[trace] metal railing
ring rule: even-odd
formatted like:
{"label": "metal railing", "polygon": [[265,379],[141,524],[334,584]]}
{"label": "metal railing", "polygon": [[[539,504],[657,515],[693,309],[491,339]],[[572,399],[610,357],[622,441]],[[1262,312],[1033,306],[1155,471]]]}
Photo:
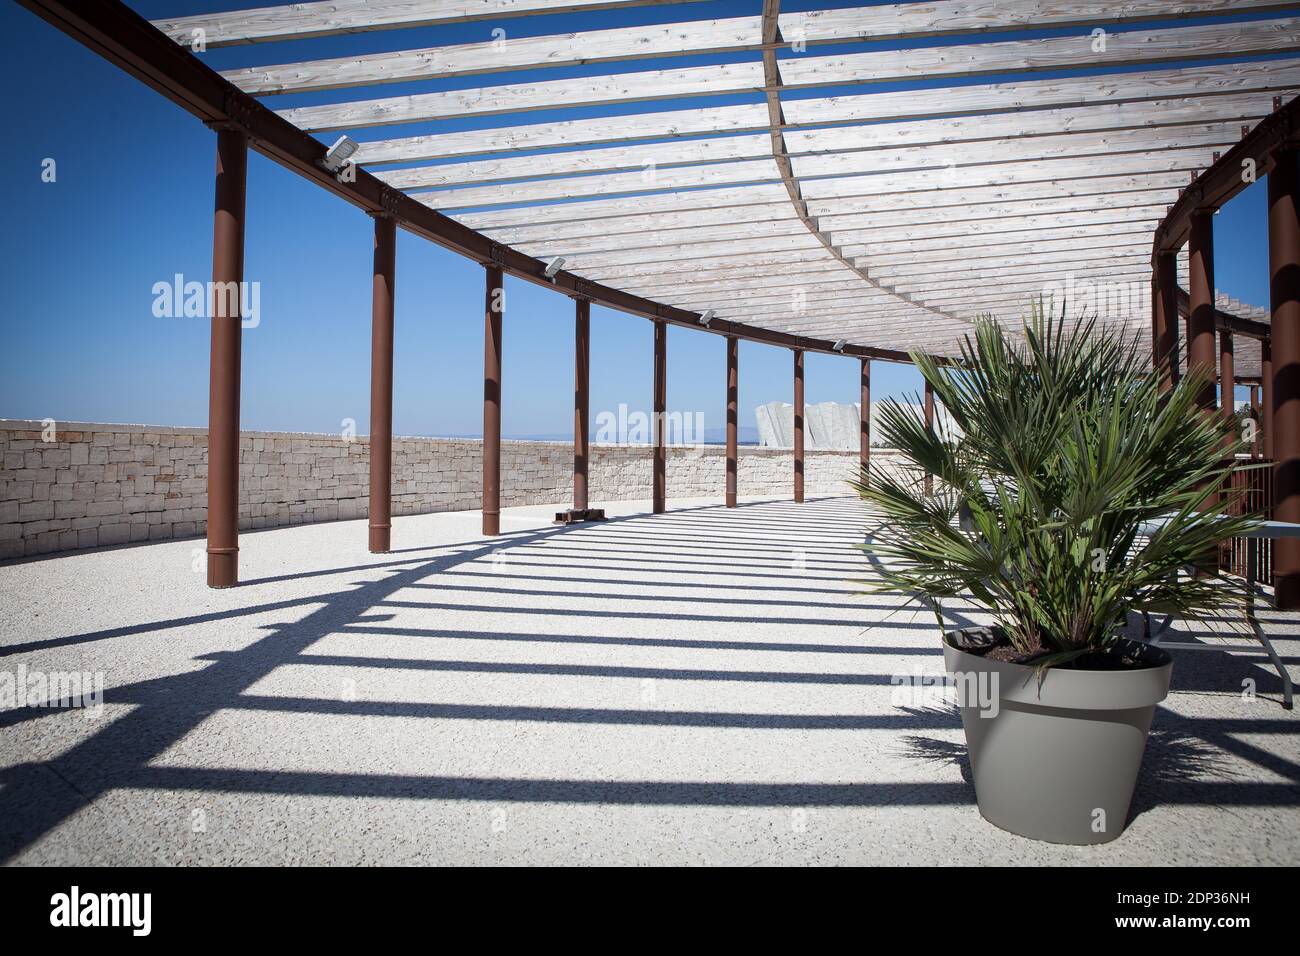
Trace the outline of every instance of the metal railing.
{"label": "metal railing", "polygon": [[[1265,520],[1272,517],[1274,500],[1272,462],[1261,458],[1239,460],[1238,466],[1233,468],[1229,482],[1228,492],[1231,497],[1230,513],[1236,515],[1257,515]],[[1260,538],[1232,538],[1220,547],[1220,570],[1226,573],[1246,577],[1250,551],[1254,550],[1256,579],[1266,583],[1272,579],[1273,540]],[[1258,467],[1263,464],[1271,467]]]}

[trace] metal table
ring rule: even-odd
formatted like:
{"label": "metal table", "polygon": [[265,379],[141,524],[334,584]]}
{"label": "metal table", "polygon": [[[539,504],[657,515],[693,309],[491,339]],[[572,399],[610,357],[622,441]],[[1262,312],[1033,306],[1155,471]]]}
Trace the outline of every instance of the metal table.
{"label": "metal table", "polygon": [[[1293,708],[1293,688],[1291,679],[1279,656],[1255,615],[1255,601],[1257,566],[1257,556],[1254,548],[1248,548],[1247,559],[1246,588],[1247,592],[1246,617],[1256,639],[1263,648],[1281,678],[1283,689],[1283,707],[1288,710]],[[1186,641],[1161,641],[1162,634],[1167,633],[1172,623],[1172,615],[1168,616],[1155,633],[1151,633],[1149,617],[1144,613],[1144,626],[1147,643],[1165,648],[1176,648],[1192,650],[1221,650],[1218,645]],[[1256,528],[1241,537],[1263,539],[1300,538],[1300,524],[1269,520],[1261,522]],[[1159,522],[1147,522],[1143,528],[1143,533],[1154,532],[1163,525]]]}

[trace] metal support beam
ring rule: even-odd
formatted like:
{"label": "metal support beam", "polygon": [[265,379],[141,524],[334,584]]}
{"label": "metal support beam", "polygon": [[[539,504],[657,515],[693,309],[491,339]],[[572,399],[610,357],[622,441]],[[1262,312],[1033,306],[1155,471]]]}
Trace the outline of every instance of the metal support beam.
{"label": "metal support beam", "polygon": [[794,361],[793,431],[794,502],[799,503],[804,502],[804,472],[805,468],[804,449],[804,352],[796,348],[793,353]]}
{"label": "metal support beam", "polygon": [[1161,386],[1162,391],[1168,391],[1177,383],[1179,376],[1179,324],[1176,255],[1172,253],[1161,253],[1156,256],[1153,274],[1153,366],[1162,371]]}
{"label": "metal support beam", "polygon": [[1273,405],[1274,385],[1271,341],[1262,341],[1261,346],[1261,410],[1260,427],[1262,434],[1261,441],[1263,458],[1274,460],[1273,431],[1274,433]]}
{"label": "metal support beam", "polygon": [[1249,398],[1253,421],[1255,426],[1252,432],[1251,441],[1251,457],[1256,459],[1260,457],[1261,446],[1260,435],[1260,415],[1259,386],[1252,384],[1249,388]]}
{"label": "metal support beam", "polygon": [[1211,210],[1199,210],[1192,215],[1189,242],[1189,259],[1190,263],[1188,333],[1188,370],[1198,369],[1209,379],[1198,394],[1198,403],[1202,409],[1211,410],[1216,407],[1215,381],[1216,377],[1214,281],[1213,214]]}
{"label": "metal support beam", "polygon": [[589,465],[589,416],[590,394],[589,383],[590,361],[590,301],[579,297],[575,304],[575,362],[573,483],[574,511],[585,511],[589,508],[588,489]]}
{"label": "metal support beam", "polygon": [[369,453],[369,552],[386,553],[391,549],[391,489],[394,314],[396,223],[392,217],[375,215],[373,267],[370,424]]}
{"label": "metal support beam", "polygon": [[861,358],[860,365],[860,469],[864,480],[869,475],[870,459],[870,411],[871,397],[870,386],[871,364],[870,359]]}
{"label": "metal support beam", "polygon": [[502,321],[504,302],[503,273],[499,266],[491,265],[486,268],[484,347],[484,402],[482,494],[482,531],[485,536],[497,536],[500,532],[500,470],[502,359]]}
{"label": "metal support beam", "polygon": [[[584,296],[601,305],[630,314],[692,328],[700,329],[698,313],[673,307],[587,280],[566,271],[548,277],[546,262],[501,245],[388,186],[364,168],[348,179],[337,177],[321,165],[328,146],[276,113],[269,105],[242,91],[198,58],[187,46],[176,43],[123,3],[100,0],[18,0],[55,27],[206,122],[236,121],[248,132],[255,150],[368,212],[391,212],[405,229],[481,263],[499,265],[508,274],[566,293]],[[832,353],[835,340],[796,335],[715,318],[704,331],[776,345]],[[844,353],[904,363],[909,360],[907,352],[849,344]]]}
{"label": "metal support beam", "polygon": [[730,508],[737,507],[738,469],[738,340],[735,336],[729,336],[726,341],[727,371],[726,402],[726,454],[725,477],[725,507]]}
{"label": "metal support beam", "polygon": [[871,472],[871,359],[862,359],[861,378],[862,393],[858,407],[858,462],[864,480]]}
{"label": "metal support beam", "polygon": [[[242,131],[228,127],[217,128],[211,319],[207,500],[207,584],[216,589],[238,584],[238,534],[241,343],[242,329],[240,312],[242,297],[247,157],[248,142]],[[234,288],[233,296],[222,291]]]}
{"label": "metal support beam", "polygon": [[[935,408],[933,390],[930,380],[926,379],[924,389],[924,413],[925,423],[928,429],[933,429]],[[933,475],[927,472],[924,478],[924,493],[928,496],[933,495]]]}
{"label": "metal support beam", "polygon": [[1266,171],[1277,154],[1277,147],[1289,144],[1293,149],[1300,140],[1300,98],[1294,98],[1284,105],[1275,100],[1273,113],[1249,130],[1243,130],[1242,139],[1197,176],[1182,193],[1155,232],[1152,252],[1176,252],[1189,237],[1192,222],[1198,211],[1208,208],[1220,208],[1255,180],[1242,175],[1243,169],[1252,164],[1258,173]]}
{"label": "metal support beam", "polygon": [[[1300,149],[1290,147],[1277,150],[1268,179],[1268,216],[1272,349],[1272,443],[1274,458],[1274,519],[1285,522],[1300,523]],[[1273,569],[1277,608],[1285,610],[1300,609],[1300,538],[1285,538],[1276,540]]]}
{"label": "metal support beam", "polygon": [[666,438],[664,429],[666,414],[666,323],[657,320],[654,324],[653,351],[653,401],[654,405],[653,424],[653,466],[652,509],[653,513],[663,513],[666,509]]}
{"label": "metal support beam", "polygon": [[1229,445],[1233,445],[1240,438],[1235,425],[1235,353],[1233,333],[1227,329],[1219,331],[1219,381],[1221,410],[1232,427],[1232,431],[1224,441]]}

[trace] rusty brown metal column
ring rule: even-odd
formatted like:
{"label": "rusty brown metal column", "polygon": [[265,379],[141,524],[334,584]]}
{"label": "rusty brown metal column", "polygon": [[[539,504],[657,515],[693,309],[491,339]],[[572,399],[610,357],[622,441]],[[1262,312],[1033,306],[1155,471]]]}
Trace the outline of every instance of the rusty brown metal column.
{"label": "rusty brown metal column", "polygon": [[862,358],[860,365],[860,469],[864,476],[869,474],[870,460],[870,405],[871,401],[870,384],[871,364],[869,358]]}
{"label": "rusty brown metal column", "polygon": [[794,502],[799,503],[804,502],[804,472],[805,468],[804,445],[804,351],[797,349],[793,351],[794,361],[793,434],[794,483]]}
{"label": "rusty brown metal column", "polygon": [[375,215],[372,298],[372,321],[368,520],[369,524],[369,552],[386,554],[391,548],[391,490],[394,303],[396,220],[386,215]]}
{"label": "rusty brown metal column", "polygon": [[664,428],[666,412],[666,322],[654,321],[653,398],[654,405],[653,426],[653,466],[652,509],[653,513],[663,513],[666,509],[666,449]]}
{"label": "rusty brown metal column", "polygon": [[488,537],[500,534],[500,463],[502,371],[502,317],[504,302],[503,275],[500,266],[486,266],[484,346],[484,408],[482,480],[482,533]]}
{"label": "rusty brown metal column", "polygon": [[575,305],[575,362],[573,486],[574,510],[585,512],[589,507],[588,488],[589,466],[589,414],[590,396],[589,382],[590,364],[590,300],[578,298]]}
{"label": "rusty brown metal column", "polygon": [[1161,381],[1162,391],[1167,391],[1177,383],[1179,376],[1179,319],[1177,305],[1177,290],[1176,255],[1172,253],[1162,253],[1157,256],[1153,278],[1153,365],[1159,370],[1164,362],[1168,364]]}
{"label": "rusty brown metal column", "polygon": [[727,367],[726,412],[725,507],[730,508],[737,507],[738,468],[738,339],[734,336],[728,336],[726,345]]}
{"label": "rusty brown metal column", "polygon": [[[1269,430],[1274,460],[1274,519],[1300,524],[1300,150],[1290,147],[1277,150],[1268,179],[1268,209],[1272,366],[1272,419]],[[1288,538],[1276,540],[1273,565],[1276,606],[1282,610],[1300,609],[1300,539]]]}
{"label": "rusty brown metal column", "polygon": [[[927,428],[933,428],[935,408],[933,390],[930,381],[926,379],[924,389],[924,417]],[[927,496],[933,494],[933,475],[927,472],[924,478],[924,492]]]}
{"label": "rusty brown metal column", "polygon": [[1189,287],[1188,345],[1188,373],[1195,367],[1207,375],[1208,381],[1198,395],[1198,403],[1202,409],[1211,410],[1216,407],[1216,379],[1213,225],[1213,212],[1208,210],[1198,210],[1191,215],[1189,243],[1190,276]]}
{"label": "rusty brown metal column", "polygon": [[1261,451],[1260,403],[1259,396],[1259,386],[1252,384],[1249,388],[1249,397],[1253,420],[1255,425],[1252,436],[1251,447],[1251,458],[1259,458]]}
{"label": "rusty brown metal column", "polygon": [[1261,411],[1260,422],[1262,455],[1265,459],[1274,460],[1273,436],[1273,395],[1274,391],[1272,349],[1271,340],[1264,340],[1260,343],[1261,353]]}
{"label": "rusty brown metal column", "polygon": [[247,145],[246,135],[239,129],[219,128],[217,134],[212,279],[213,283],[210,352],[207,503],[207,584],[216,589],[238,584],[238,533],[241,341],[240,291],[234,295],[234,314],[229,314],[230,297],[219,290],[243,283]]}
{"label": "rusty brown metal column", "polygon": [[1226,328],[1219,331],[1219,382],[1221,410],[1232,427],[1232,432],[1224,439],[1228,445],[1235,444],[1241,437],[1235,423],[1235,348],[1232,330]]}

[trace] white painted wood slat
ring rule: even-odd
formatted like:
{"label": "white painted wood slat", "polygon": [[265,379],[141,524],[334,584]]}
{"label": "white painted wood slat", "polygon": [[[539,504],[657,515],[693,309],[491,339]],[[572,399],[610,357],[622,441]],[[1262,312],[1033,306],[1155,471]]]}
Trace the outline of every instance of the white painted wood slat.
{"label": "white painted wood slat", "polygon": [[[1278,59],[1251,63],[1199,65],[1195,70],[1165,69],[1062,79],[1037,77],[1013,82],[830,97],[784,99],[783,112],[788,128],[812,125],[912,120],[958,115],[990,116],[1005,112],[1027,114],[1040,109],[1136,103],[1151,100],[1186,101],[1193,97],[1204,102],[1221,95],[1300,90],[1300,59]],[[766,107],[758,104],[695,109],[685,109],[432,134],[364,142],[354,160],[360,164],[393,163],[642,140],[667,139],[690,135],[767,130],[769,119]]]}
{"label": "white painted wood slat", "polygon": [[411,194],[421,202],[438,210],[549,201],[617,193],[649,193],[709,186],[779,181],[780,175],[774,160],[768,159],[703,166],[648,169],[642,172],[626,172],[485,186],[472,186]]}
{"label": "white painted wood slat", "polygon": [[1300,18],[1281,17],[1273,19],[1182,27],[1111,32],[1107,37],[1104,51],[1094,49],[1094,38],[1086,31],[1073,36],[1004,41],[816,57],[785,57],[779,64],[785,87],[928,80],[946,77],[1046,71],[1077,67],[1116,68],[1127,65],[1286,52],[1300,49]]}
{"label": "white painted wood slat", "polygon": [[277,111],[281,116],[305,130],[315,132],[374,127],[478,115],[482,116],[613,103],[633,103],[676,98],[762,91],[765,83],[760,63],[735,63],[710,66],[568,79],[417,94],[335,104],[299,107]]}
{"label": "white painted wood slat", "polygon": [[761,48],[761,18],[756,16],[603,30],[555,36],[505,37],[470,43],[330,59],[229,70],[221,75],[244,91],[256,95],[316,91],[506,72],[518,70],[654,58],[670,55],[718,53]]}
{"label": "white painted wood slat", "polygon": [[[1114,34],[1112,52],[1099,57],[1089,46],[1090,37],[1043,38],[914,50],[783,59],[780,67],[784,88],[887,82],[1092,67],[1116,69],[1132,65],[1198,58],[1212,59],[1255,54],[1274,54],[1300,50],[1300,18],[1283,18],[1226,25],[1197,26]],[[728,63],[713,66],[614,74],[602,77],[556,80],[412,95],[282,110],[279,114],[305,130],[322,131],[420,122],[466,115],[491,115],[567,106],[641,102],[686,97],[762,91],[766,86],[761,63]]]}
{"label": "white painted wood slat", "polygon": [[[669,56],[754,51],[762,48],[762,17],[753,16],[617,28],[568,34],[493,38],[478,42],[236,69],[223,72],[224,77],[253,95],[314,91],[602,62],[616,62]],[[1097,5],[1085,13],[1080,5],[1021,0],[1016,11],[984,1],[979,12],[968,10],[965,16],[951,16],[947,4],[934,9],[903,6],[821,11],[784,17],[791,33],[783,38],[806,45],[859,40],[877,40],[903,31],[915,35],[947,35],[1003,29],[1021,29],[1054,24],[1113,24],[1135,19],[1170,18],[1195,8],[1196,14],[1238,12],[1244,8],[1271,10],[1286,8],[1273,0],[1181,4],[1149,0],[1140,3]],[[913,33],[901,25],[909,22],[924,26],[924,32]]]}
{"label": "white painted wood slat", "polygon": [[[1116,106],[1067,108],[1020,116],[950,119],[785,133],[787,154],[796,156],[880,150],[982,141],[994,148],[1005,148],[1005,141],[1012,140],[1028,151],[1039,138],[1055,144],[1055,136],[1128,132],[1161,135],[1170,127],[1193,126],[1198,129],[1218,121],[1239,129],[1242,123],[1253,124],[1273,110],[1269,92],[1246,96],[1227,96],[1189,101],[1160,101]],[[436,188],[464,184],[482,184],[546,176],[556,176],[751,159],[772,155],[769,134],[696,139],[525,156],[489,157],[473,161],[376,172],[377,177],[399,188]],[[1165,145],[1179,145],[1172,135]]]}
{"label": "white painted wood slat", "polygon": [[207,48],[242,44],[330,36],[390,29],[423,27],[438,24],[677,3],[691,3],[699,0],[317,0],[308,2],[154,20],[153,25],[180,44],[192,44],[195,30],[203,30]]}

